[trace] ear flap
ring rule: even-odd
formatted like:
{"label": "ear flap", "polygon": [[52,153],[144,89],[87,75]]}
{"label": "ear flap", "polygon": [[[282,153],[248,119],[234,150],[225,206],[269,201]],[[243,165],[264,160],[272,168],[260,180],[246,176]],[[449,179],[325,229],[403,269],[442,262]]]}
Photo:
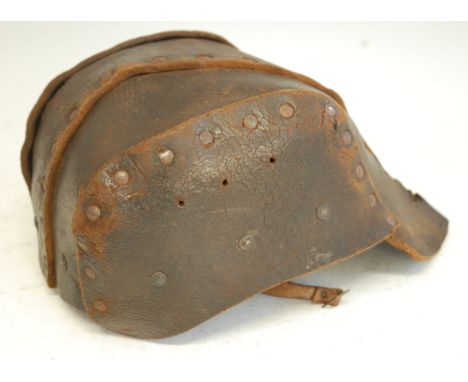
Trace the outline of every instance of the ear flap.
{"label": "ear flap", "polygon": [[363,143],[358,133],[346,129],[347,113],[324,93],[299,90],[283,90],[252,97],[203,114],[154,136],[120,153],[101,166],[81,188],[72,226],[79,244],[77,253],[79,277],[84,308],[95,321],[112,330],[141,337],[157,338],[175,335],[191,328],[251,296],[298,276],[351,257],[389,238],[398,227],[397,219],[379,197],[369,175],[360,147]]}
{"label": "ear flap", "polygon": [[407,253],[413,258],[417,260],[425,260],[433,256],[440,248],[448,230],[448,220],[427,203],[419,194],[414,194],[404,188],[400,182],[390,177],[382,167],[377,159],[366,144],[361,146],[362,156],[366,164],[369,174],[371,180],[374,184],[376,191],[382,201],[393,214],[395,218],[400,224],[396,230],[387,240],[391,244],[397,248]]}

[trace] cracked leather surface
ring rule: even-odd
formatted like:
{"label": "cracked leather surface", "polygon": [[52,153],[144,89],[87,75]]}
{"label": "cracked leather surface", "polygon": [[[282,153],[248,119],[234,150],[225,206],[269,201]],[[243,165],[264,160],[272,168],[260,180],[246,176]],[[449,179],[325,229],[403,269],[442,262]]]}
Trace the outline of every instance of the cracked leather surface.
{"label": "cracked leather surface", "polygon": [[[428,259],[437,252],[447,232],[448,221],[418,195],[408,191],[387,174],[358,132],[339,95],[308,78],[273,65],[242,52],[220,37],[200,32],[172,32],[133,40],[90,58],[51,82],[31,113],[22,158],[23,173],[31,191],[39,242],[40,265],[50,287],[58,286],[61,298],[82,309],[101,326],[121,333],[146,338],[161,338],[181,333],[259,292],[325,301],[315,290],[327,290],[288,284],[288,280],[354,256],[385,240],[419,260]],[[340,295],[339,289],[327,291]]]}

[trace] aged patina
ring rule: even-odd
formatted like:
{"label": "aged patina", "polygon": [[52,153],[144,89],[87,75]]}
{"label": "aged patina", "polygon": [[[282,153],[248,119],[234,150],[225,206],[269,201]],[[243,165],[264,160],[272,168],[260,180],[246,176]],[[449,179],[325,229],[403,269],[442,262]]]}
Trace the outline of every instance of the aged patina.
{"label": "aged patina", "polygon": [[408,191],[386,173],[357,130],[340,96],[313,80],[245,54],[219,36],[201,32],[170,32],[134,39],[90,58],[50,82],[30,114],[22,157],[22,170],[31,192],[38,235],[40,264],[50,287],[57,287],[63,299],[82,309],[100,325],[120,333],[147,338],[159,338],[180,334],[260,291],[274,296],[300,298],[327,305],[338,305],[342,289],[300,285],[289,280],[349,258],[386,241],[418,260],[428,259],[438,251],[447,231],[448,221],[419,196]]}

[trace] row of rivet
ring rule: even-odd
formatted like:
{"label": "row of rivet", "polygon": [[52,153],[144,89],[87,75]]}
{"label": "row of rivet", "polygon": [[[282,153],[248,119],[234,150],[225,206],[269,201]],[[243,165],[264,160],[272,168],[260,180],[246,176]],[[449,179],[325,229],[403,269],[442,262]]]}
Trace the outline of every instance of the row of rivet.
{"label": "row of rivet", "polygon": [[[124,186],[128,184],[129,178],[128,172],[124,170],[119,170],[114,173],[113,178],[114,182],[119,186]],[[164,286],[167,281],[166,275],[162,272],[155,272],[150,278],[151,285],[158,287]],[[166,165],[170,164],[174,159],[174,154],[172,150],[164,149],[158,153],[158,157],[161,162]],[[94,204],[88,207],[86,213],[86,217],[91,221],[97,221],[101,214],[100,208]],[[84,272],[87,277],[92,280],[96,280],[96,272],[89,266],[84,268]],[[100,300],[96,300],[94,304],[95,310],[102,312],[106,311],[106,306],[104,302]],[[85,243],[80,240],[78,242],[78,246],[82,251],[87,251],[88,249]]]}
{"label": "row of rivet", "polygon": [[[350,146],[351,145],[353,141],[353,137],[350,131],[346,130],[341,133],[341,137],[340,137],[342,141],[346,146]],[[329,116],[333,118],[335,117],[337,113],[335,108],[331,105],[327,104],[325,108],[326,111]]]}
{"label": "row of rivet", "polygon": [[[150,284],[154,287],[162,287],[166,285],[167,281],[167,276],[162,272],[154,272],[150,277]],[[95,310],[102,313],[107,310],[107,306],[104,301],[100,299],[96,299],[93,304]],[[85,270],[86,275],[90,278],[94,280],[96,276],[94,271],[90,268],[88,266]]]}
{"label": "row of rivet", "polygon": [[[242,126],[251,130],[257,128],[259,122],[257,116],[253,114],[246,114],[242,120]],[[210,131],[206,130],[201,132],[199,136],[199,140],[201,144],[205,147],[210,147],[214,142],[214,136]],[[291,118],[294,113],[294,109],[292,105],[288,103],[280,105],[279,111],[280,115],[284,118]]]}
{"label": "row of rivet", "polygon": [[[241,237],[238,242],[239,248],[243,251],[249,251],[256,248],[256,240],[254,236],[250,234],[246,234]],[[155,287],[160,287],[166,285],[167,281],[167,277],[165,273],[158,271],[150,275],[150,284]],[[330,209],[327,203],[321,203],[317,209],[317,217],[321,220],[329,220],[331,217]],[[242,125],[247,128],[254,129],[258,126],[258,118],[253,114],[247,114],[242,121]],[[213,144],[214,138],[212,133],[206,130],[199,134],[200,143],[207,148]],[[163,164],[170,164],[174,158],[174,154],[170,149],[166,149],[159,152],[158,157]],[[114,181],[120,186],[128,184],[128,173],[123,170],[119,170],[114,175]],[[284,118],[291,118],[294,113],[294,109],[289,103],[281,104],[279,109],[280,115]],[[92,221],[98,220],[100,214],[100,209],[96,206],[90,206],[87,211],[86,216]],[[353,139],[352,134],[347,130],[342,133],[341,138],[344,144],[348,146],[352,143]],[[364,169],[362,165],[358,164],[355,169],[357,178],[361,179],[364,177]],[[94,280],[96,277],[95,271],[86,266],[85,273],[89,278]],[[100,301],[95,301],[95,310],[104,311],[106,306]],[[327,113],[333,117],[336,115],[336,110],[329,104],[326,108]],[[375,195],[371,193],[370,198],[370,205],[373,209],[377,202]],[[387,221],[390,225],[395,226],[396,222],[392,215],[387,215]]]}
{"label": "row of rivet", "polygon": [[[129,181],[129,175],[127,171],[123,170],[119,170],[114,173],[113,178],[114,182],[119,186],[125,186]],[[99,207],[95,205],[92,205],[87,208],[86,213],[87,219],[93,222],[97,221],[101,215],[101,211]],[[163,164],[167,165],[171,163],[174,159],[174,153],[170,149],[165,149],[160,151],[158,155],[159,159]]]}
{"label": "row of rivet", "polygon": [[[127,184],[129,180],[129,176],[127,172],[123,170],[119,170],[114,173],[113,180],[119,186],[123,186]],[[94,204],[88,207],[86,213],[86,217],[91,221],[95,221],[100,218],[101,213],[100,208]],[[170,164],[174,159],[174,154],[172,150],[164,149],[158,153],[159,160],[166,165]],[[206,130],[199,134],[199,139],[203,146],[208,147],[215,141],[212,133]],[[252,114],[247,114],[243,120],[243,125],[250,129],[256,128],[258,124],[258,120],[256,116]],[[294,108],[288,103],[280,105],[279,112],[285,118],[290,118],[294,113]]]}
{"label": "row of rivet", "polygon": [[[342,132],[340,137],[342,141],[346,146],[350,146],[353,142],[353,137],[350,131],[347,129]],[[365,174],[364,168],[361,164],[357,164],[355,168],[355,173],[358,179],[363,179]],[[328,115],[335,118],[336,111],[332,105],[328,104],[325,108]],[[377,205],[377,199],[374,193],[369,195],[369,199],[370,207],[373,208]],[[387,223],[392,226],[396,226],[396,220],[391,214],[387,214]]]}
{"label": "row of rivet", "polygon": [[[167,277],[165,273],[159,271],[154,273],[150,277],[150,283],[153,287],[157,287],[157,288],[165,286],[167,282]],[[102,313],[106,312],[107,308],[107,303],[100,299],[96,299],[93,304],[95,310]],[[90,268],[88,266],[85,270],[86,275],[90,278],[94,280],[96,276],[94,271]]]}
{"label": "row of rivet", "polygon": [[[246,234],[238,240],[238,245],[241,250],[246,251],[255,249],[256,245],[256,239],[251,234]],[[167,284],[167,277],[165,273],[159,271],[154,273],[150,277],[150,284],[155,287],[161,287]],[[129,176],[127,172],[123,170],[117,170],[114,174],[113,178],[115,183],[120,186],[126,185],[129,180]],[[101,213],[99,206],[92,205],[87,208],[86,214],[87,218],[92,221],[96,221],[100,217]],[[174,158],[174,154],[170,149],[165,149],[159,152],[158,157],[163,164],[170,164]],[[258,124],[258,120],[256,116],[252,114],[247,114],[243,120],[243,126],[252,129],[256,128]],[[200,134],[199,139],[203,146],[208,147],[214,142],[214,138],[210,131],[204,131]],[[285,118],[290,118],[294,113],[294,108],[289,104],[282,104],[279,109],[280,115]],[[96,272],[91,268],[87,266],[84,270],[87,277],[93,280],[96,278]],[[94,304],[96,310],[103,312],[105,309],[105,304],[99,300]],[[86,245],[79,240],[78,245],[82,250],[87,250]]]}

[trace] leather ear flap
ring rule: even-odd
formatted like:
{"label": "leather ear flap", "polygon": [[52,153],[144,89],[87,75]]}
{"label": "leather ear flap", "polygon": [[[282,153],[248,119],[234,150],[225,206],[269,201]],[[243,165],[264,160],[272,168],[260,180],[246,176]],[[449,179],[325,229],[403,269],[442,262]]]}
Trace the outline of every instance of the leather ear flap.
{"label": "leather ear flap", "polygon": [[[118,154],[102,165],[80,189],[73,221],[74,232],[80,245],[77,252],[78,270],[83,306],[91,318],[101,325],[115,331],[147,338],[160,338],[178,334],[193,327],[249,297],[302,275],[359,254],[385,240],[394,233],[398,224],[389,224],[391,210],[377,198],[359,149],[362,140],[358,133],[339,129],[348,119],[346,111],[329,97],[320,92],[286,89],[251,97],[195,117],[153,136]],[[309,294],[311,290],[296,287],[294,293],[332,303],[338,300]],[[292,294],[283,287],[273,291],[276,295]]]}
{"label": "leather ear flap", "polygon": [[417,260],[425,260],[431,258],[440,248],[447,234],[448,228],[448,220],[424,200],[419,194],[415,194],[404,188],[402,184],[389,176],[368,146],[363,142],[360,147],[363,162],[369,174],[370,181],[373,183],[378,197],[392,213],[389,223],[394,225],[398,224],[398,228],[386,239],[390,244],[405,252]]}

